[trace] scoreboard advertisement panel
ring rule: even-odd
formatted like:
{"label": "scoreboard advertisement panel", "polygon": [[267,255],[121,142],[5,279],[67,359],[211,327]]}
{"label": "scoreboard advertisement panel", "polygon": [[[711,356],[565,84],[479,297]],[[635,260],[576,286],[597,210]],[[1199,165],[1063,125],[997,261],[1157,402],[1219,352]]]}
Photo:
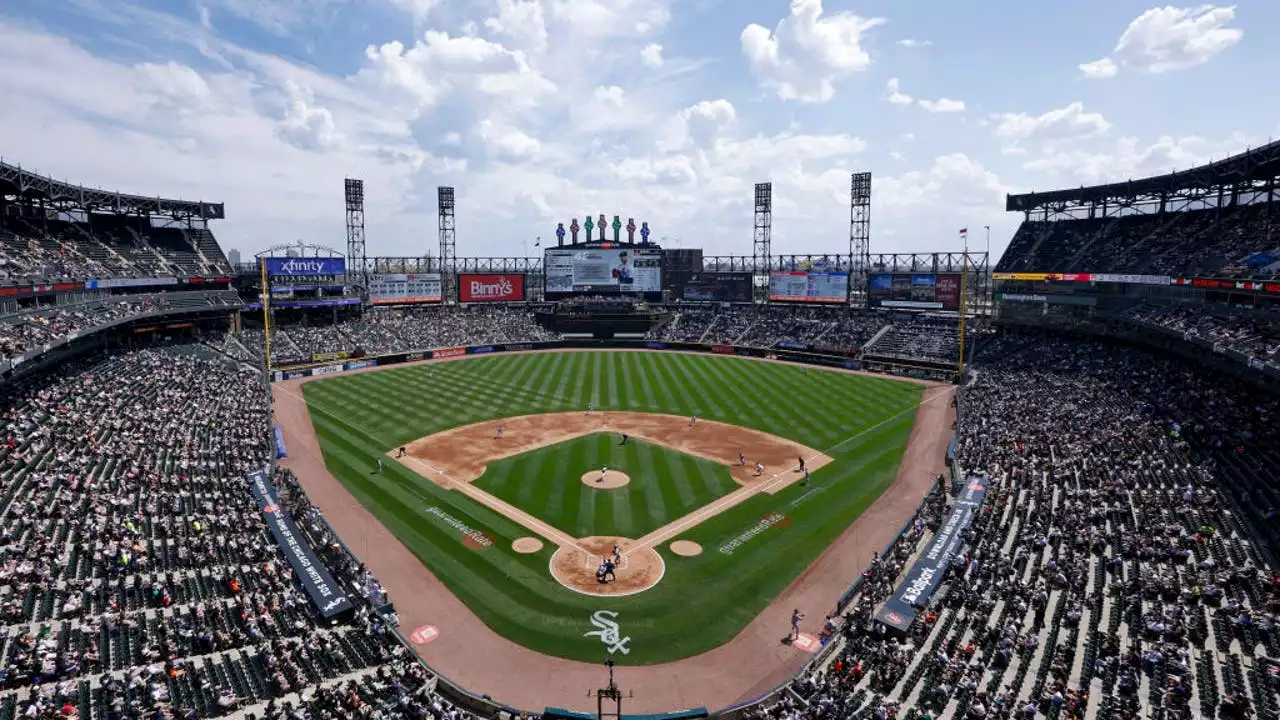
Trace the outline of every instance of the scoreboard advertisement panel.
{"label": "scoreboard advertisement panel", "polygon": [[904,273],[874,273],[869,276],[869,300],[872,307],[925,310],[939,310],[958,311],[960,294],[960,274]]}
{"label": "scoreboard advertisement panel", "polygon": [[696,302],[748,302],[752,300],[752,275],[748,273],[716,272],[695,272],[690,275],[682,288],[682,300]]}
{"label": "scoreboard advertisement panel", "polygon": [[369,294],[370,302],[375,305],[421,303],[438,303],[442,301],[442,288],[441,275],[437,273],[428,274],[385,274],[371,276],[369,284]]}
{"label": "scoreboard advertisement panel", "polygon": [[476,274],[463,273],[458,276],[459,302],[465,303],[488,302],[521,302],[525,300],[525,275],[517,273]]}
{"label": "scoreboard advertisement panel", "polygon": [[549,297],[577,294],[660,294],[662,290],[662,251],[657,248],[644,248],[620,246],[609,248],[554,248],[546,250],[544,257],[545,294]]}
{"label": "scoreboard advertisement panel", "polygon": [[843,303],[848,301],[848,272],[786,271],[784,272],[771,272],[769,278],[769,300],[774,301],[824,303]]}

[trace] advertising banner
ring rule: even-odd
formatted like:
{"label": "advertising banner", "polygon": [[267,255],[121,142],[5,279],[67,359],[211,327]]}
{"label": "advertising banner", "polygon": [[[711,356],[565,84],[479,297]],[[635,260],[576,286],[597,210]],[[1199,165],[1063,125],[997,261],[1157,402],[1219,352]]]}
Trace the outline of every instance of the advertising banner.
{"label": "advertising banner", "polygon": [[310,599],[323,616],[327,618],[343,612],[354,609],[354,605],[320,561],[313,550],[300,534],[286,511],[278,505],[278,495],[273,484],[265,471],[256,471],[248,475],[249,484],[270,531],[278,546],[290,564]]}
{"label": "advertising banner", "polygon": [[578,293],[660,293],[662,289],[662,250],[655,248],[626,247],[598,248],[554,248],[544,251],[545,294],[551,296]]}
{"label": "advertising banner", "polygon": [[771,272],[769,278],[769,300],[780,301],[826,303],[842,303],[848,300],[848,274],[844,272],[789,271],[787,272]]}
{"label": "advertising banner", "polygon": [[336,365],[331,365],[314,368],[311,371],[312,376],[320,376],[330,374],[339,373],[344,370],[344,365],[340,364],[334,364]]}
{"label": "advertising banner", "polygon": [[265,259],[267,275],[272,276],[336,276],[345,274],[345,259],[340,257],[312,258],[290,258],[270,257]]}
{"label": "advertising banner", "polygon": [[375,359],[371,359],[369,360],[355,361],[346,363],[344,369],[347,371],[357,370],[377,366],[379,362]]}
{"label": "advertising banner", "polygon": [[432,351],[431,356],[434,359],[438,359],[456,357],[462,356],[466,354],[466,347],[456,347],[450,348],[440,349]]}
{"label": "advertising banner", "polygon": [[712,352],[716,354],[732,355],[736,354],[734,346],[722,344],[713,344],[711,347]]}
{"label": "advertising banner", "polygon": [[957,274],[909,273],[874,273],[868,277],[868,290],[870,305],[876,307],[922,310],[947,310],[954,311],[959,309],[961,275]]}
{"label": "advertising banner", "polygon": [[437,303],[442,301],[442,286],[441,275],[437,273],[425,274],[391,274],[375,275],[370,278],[369,289],[370,302],[375,305],[419,303]]}
{"label": "advertising banner", "polygon": [[174,277],[152,277],[150,278],[117,278],[90,280],[85,282],[85,289],[105,289],[133,287],[172,286],[178,284],[178,279]]}
{"label": "advertising banner", "polygon": [[463,274],[458,275],[459,302],[464,303],[489,302],[521,302],[525,300],[525,278],[523,274],[515,273],[487,274]]}
{"label": "advertising banner", "polygon": [[312,353],[312,362],[321,362],[333,360],[342,360],[350,357],[350,353],[346,351],[338,351],[340,352],[318,353]]}
{"label": "advertising banner", "polygon": [[681,296],[683,300],[694,302],[748,302],[752,300],[752,277],[750,273],[716,272],[696,272],[691,274],[683,286]]}
{"label": "advertising banner", "polygon": [[934,536],[924,552],[904,577],[902,583],[885,602],[876,616],[877,621],[904,632],[909,628],[916,615],[916,606],[926,606],[940,584],[962,544],[962,536],[981,507],[987,488],[986,478],[971,476],[950,514]]}
{"label": "advertising banner", "polygon": [[484,346],[475,346],[468,348],[468,353],[473,355],[493,353],[497,349],[492,345],[486,345]]}

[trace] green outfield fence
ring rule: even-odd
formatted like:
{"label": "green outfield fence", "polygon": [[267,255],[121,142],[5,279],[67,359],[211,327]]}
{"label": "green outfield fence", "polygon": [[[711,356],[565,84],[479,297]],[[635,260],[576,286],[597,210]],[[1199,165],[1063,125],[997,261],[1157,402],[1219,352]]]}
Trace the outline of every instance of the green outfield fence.
{"label": "green outfield fence", "polygon": [[[273,372],[264,381],[281,381],[426,360],[509,352],[562,349],[627,349],[668,350],[775,359],[806,364],[857,370],[863,366],[853,357],[820,353],[790,348],[760,348],[729,345],[646,341],[601,341],[579,340],[466,346],[382,355],[338,362],[331,361],[284,368]],[[388,622],[396,639],[425,666],[436,680],[436,692],[465,710],[485,718],[495,718],[504,712],[516,717],[522,713],[569,720],[597,717],[593,714],[548,707],[539,713],[510,707],[457,685],[432,668],[419,656],[405,637]],[[836,641],[827,641],[822,648],[795,676],[756,698],[721,710],[709,712],[703,707],[652,715],[623,715],[624,720],[685,720],[693,718],[711,717],[720,720],[741,720],[750,710],[771,707],[796,679],[823,665],[842,644]],[[862,578],[858,576],[836,603],[833,614],[841,614],[859,590]],[[915,521],[923,506],[922,502],[881,552],[888,553]],[[346,553],[358,563],[362,562],[321,514],[321,520]],[[273,451],[269,470],[273,478],[278,452],[276,433],[270,432]],[[385,618],[392,608],[390,604],[371,608]],[[299,528],[314,547],[316,540],[303,523]],[[956,469],[949,449],[948,458],[954,476]],[[936,481],[925,494],[926,499],[936,487]],[[358,588],[352,588],[354,597],[362,597]]]}

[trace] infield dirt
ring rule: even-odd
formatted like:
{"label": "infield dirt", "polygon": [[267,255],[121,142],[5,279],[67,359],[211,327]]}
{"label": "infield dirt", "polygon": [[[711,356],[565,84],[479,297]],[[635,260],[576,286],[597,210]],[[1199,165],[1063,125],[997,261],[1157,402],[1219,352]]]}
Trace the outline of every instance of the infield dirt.
{"label": "infield dirt", "polygon": [[[307,378],[272,384],[275,421],[282,429],[291,455],[280,464],[294,471],[311,498],[345,542],[379,579],[394,600],[403,628],[436,625],[441,633],[432,643],[414,648],[436,670],[455,683],[478,694],[485,693],[510,706],[536,711],[548,706],[594,711],[594,701],[584,699],[584,689],[600,686],[600,665],[553,657],[519,646],[490,629],[328,472],[299,387]],[[916,421],[894,483],[755,619],[731,641],[709,652],[670,663],[625,668],[625,684],[634,697],[628,703],[629,712],[652,713],[703,706],[713,710],[752,700],[791,678],[812,656],[778,642],[787,629],[792,608],[799,608],[817,624],[869,564],[874,550],[883,549],[913,512],[936,475],[945,471],[945,453],[954,423],[953,387],[921,382],[930,386],[916,412]]]}

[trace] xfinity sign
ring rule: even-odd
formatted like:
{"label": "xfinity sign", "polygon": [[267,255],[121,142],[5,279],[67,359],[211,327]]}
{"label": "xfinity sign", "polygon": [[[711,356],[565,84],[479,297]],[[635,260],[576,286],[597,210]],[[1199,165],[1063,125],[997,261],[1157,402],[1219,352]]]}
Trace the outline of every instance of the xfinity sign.
{"label": "xfinity sign", "polygon": [[345,274],[345,259],[340,257],[328,257],[324,258],[265,258],[267,274],[271,276],[335,276]]}

